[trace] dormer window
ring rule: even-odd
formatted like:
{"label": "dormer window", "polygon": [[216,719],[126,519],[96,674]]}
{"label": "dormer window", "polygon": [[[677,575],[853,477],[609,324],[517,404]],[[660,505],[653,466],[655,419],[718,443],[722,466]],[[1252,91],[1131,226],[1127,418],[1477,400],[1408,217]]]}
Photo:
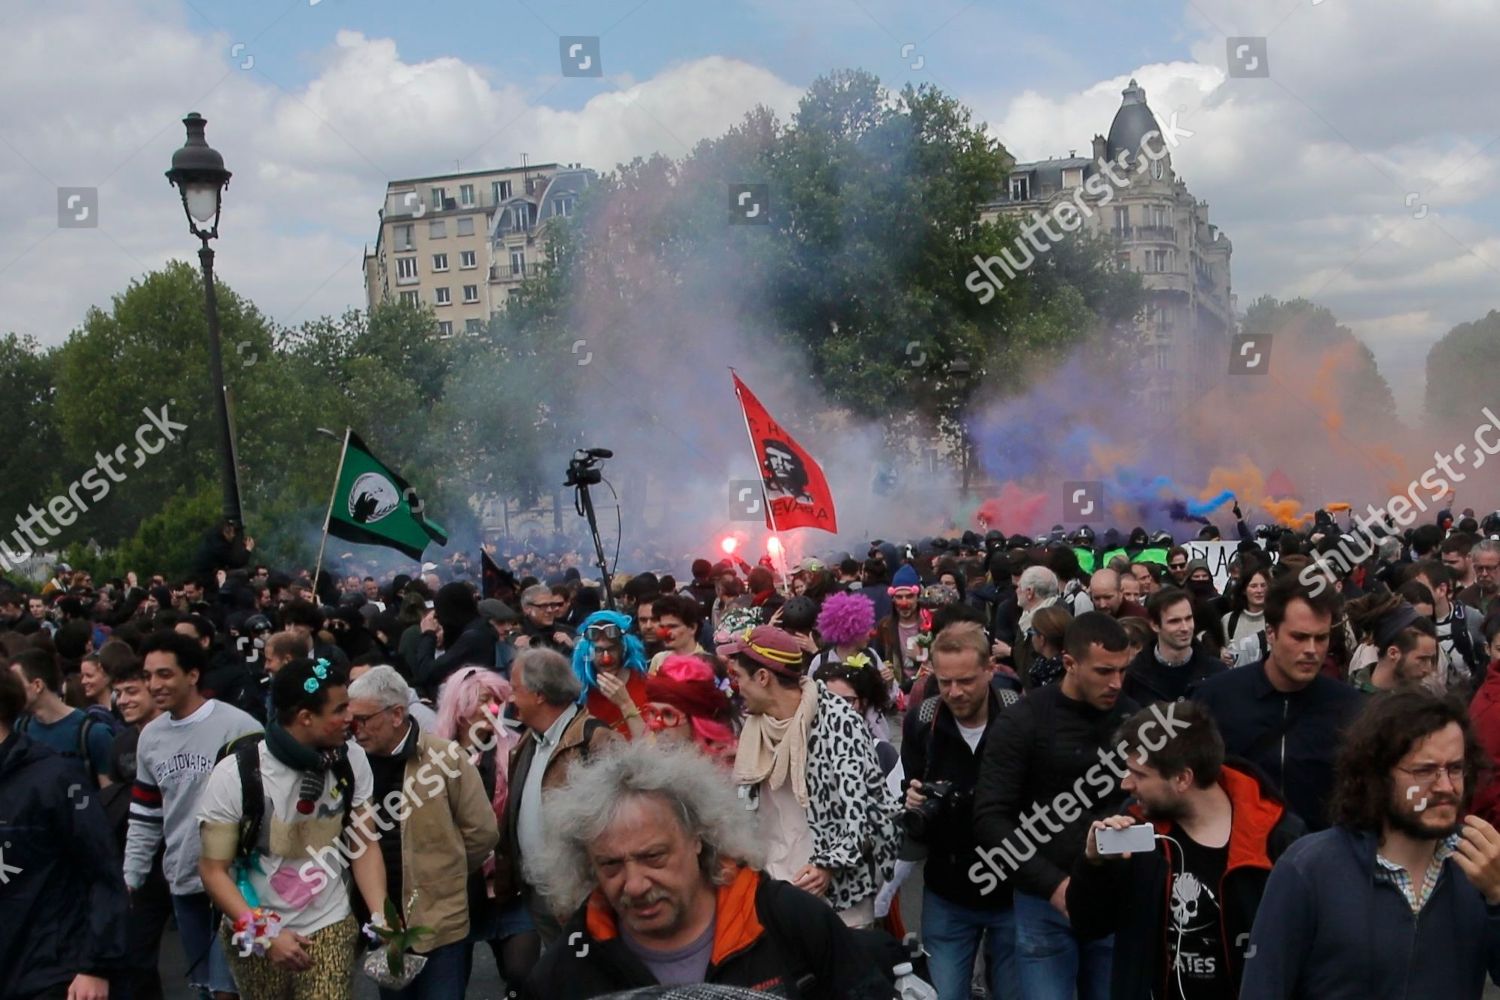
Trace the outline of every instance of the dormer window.
{"label": "dormer window", "polygon": [[1010,178],[1010,200],[1015,201],[1029,201],[1031,197],[1030,190],[1030,178],[1025,175],[1018,175]]}

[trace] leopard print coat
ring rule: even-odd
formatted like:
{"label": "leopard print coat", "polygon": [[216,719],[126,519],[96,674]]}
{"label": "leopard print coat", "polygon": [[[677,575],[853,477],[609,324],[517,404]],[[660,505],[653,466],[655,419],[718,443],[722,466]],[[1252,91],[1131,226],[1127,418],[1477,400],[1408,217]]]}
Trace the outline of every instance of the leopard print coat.
{"label": "leopard print coat", "polygon": [[[896,821],[901,805],[886,784],[866,722],[849,705],[818,682],[818,704],[808,743],[808,823],[814,844],[810,864],[832,871],[831,883],[824,897],[836,911],[843,911],[873,895],[892,877],[900,836]],[[758,809],[759,785],[740,787],[748,809]]]}

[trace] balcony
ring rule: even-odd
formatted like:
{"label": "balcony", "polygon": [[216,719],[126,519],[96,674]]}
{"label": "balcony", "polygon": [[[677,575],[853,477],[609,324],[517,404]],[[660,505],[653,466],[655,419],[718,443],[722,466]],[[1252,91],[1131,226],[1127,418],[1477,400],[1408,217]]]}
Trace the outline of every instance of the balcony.
{"label": "balcony", "polygon": [[1116,226],[1109,231],[1115,239],[1122,241],[1129,241],[1134,239],[1135,228],[1130,226]]}
{"label": "balcony", "polygon": [[1184,272],[1162,272],[1142,271],[1140,274],[1145,288],[1149,291],[1162,291],[1188,294],[1192,291],[1191,278]]}
{"label": "balcony", "polygon": [[521,282],[526,276],[526,270],[514,271],[510,266],[502,264],[490,264],[488,279],[491,283],[500,283]]}
{"label": "balcony", "polygon": [[1140,241],[1168,242],[1175,245],[1177,241],[1177,234],[1174,227],[1166,226],[1142,226],[1135,229],[1135,238]]}

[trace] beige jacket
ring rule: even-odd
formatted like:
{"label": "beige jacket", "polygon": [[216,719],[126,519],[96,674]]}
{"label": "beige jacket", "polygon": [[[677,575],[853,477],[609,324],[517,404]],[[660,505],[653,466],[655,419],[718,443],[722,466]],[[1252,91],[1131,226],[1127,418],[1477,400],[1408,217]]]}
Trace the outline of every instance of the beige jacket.
{"label": "beige jacket", "polygon": [[478,771],[456,744],[423,731],[419,733],[416,753],[407,761],[402,785],[412,806],[401,822],[403,881],[400,899],[408,926],[429,926],[435,933],[421,937],[412,947],[423,954],[463,939],[469,934],[469,898],[467,888],[469,874],[479,869],[494,849],[499,837],[496,818]]}

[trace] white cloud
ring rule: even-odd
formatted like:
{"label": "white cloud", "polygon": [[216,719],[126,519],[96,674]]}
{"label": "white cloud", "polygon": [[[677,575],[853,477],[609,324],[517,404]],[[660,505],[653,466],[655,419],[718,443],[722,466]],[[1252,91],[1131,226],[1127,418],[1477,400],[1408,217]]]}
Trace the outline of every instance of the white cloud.
{"label": "white cloud", "polygon": [[[764,69],[733,59],[711,57],[675,64],[649,79],[509,81],[453,57],[404,62],[394,41],[342,30],[318,56],[316,78],[290,91],[264,75],[264,64],[239,69],[252,44],[232,59],[228,36],[202,33],[178,4],[158,0],[117,3],[36,5],[12,11],[0,44],[0,89],[15,97],[0,142],[0,181],[11,196],[0,201],[0,301],[7,303],[4,330],[32,334],[45,343],[59,343],[93,305],[107,307],[110,295],[171,258],[193,259],[196,247],[163,172],[183,138],[181,116],[194,109],[209,119],[208,136],[234,175],[226,197],[217,264],[220,276],[279,322],[292,323],[363,304],[361,247],[373,240],[385,184],[391,179],[466,169],[530,162],[579,162],[602,171],[640,154],[684,155],[700,139],[723,131],[759,102],[788,113],[801,92]],[[57,186],[91,186],[99,188],[99,229],[58,229],[56,211]],[[550,107],[549,94],[574,84],[603,90],[575,111]]]}

